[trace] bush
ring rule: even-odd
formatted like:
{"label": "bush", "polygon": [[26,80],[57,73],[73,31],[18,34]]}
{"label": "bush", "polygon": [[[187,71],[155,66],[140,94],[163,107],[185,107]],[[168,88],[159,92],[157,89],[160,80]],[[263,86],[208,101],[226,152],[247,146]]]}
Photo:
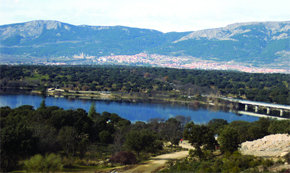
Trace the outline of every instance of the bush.
{"label": "bush", "polygon": [[39,154],[36,155],[32,157],[28,160],[25,160],[24,162],[24,166],[27,171],[42,171],[42,165],[43,157]]}
{"label": "bush", "polygon": [[64,169],[65,168],[73,168],[74,167],[75,159],[72,157],[64,157],[62,161]]}
{"label": "bush", "polygon": [[36,155],[27,160],[24,161],[24,167],[27,171],[32,172],[51,172],[61,170],[63,166],[61,162],[61,157],[58,155],[52,153],[52,154],[47,155],[44,157],[39,154]]}
{"label": "bush", "polygon": [[122,151],[115,154],[115,155],[110,158],[110,161],[113,163],[119,163],[123,165],[129,164],[133,164],[137,163],[136,157],[134,153],[125,151]]}

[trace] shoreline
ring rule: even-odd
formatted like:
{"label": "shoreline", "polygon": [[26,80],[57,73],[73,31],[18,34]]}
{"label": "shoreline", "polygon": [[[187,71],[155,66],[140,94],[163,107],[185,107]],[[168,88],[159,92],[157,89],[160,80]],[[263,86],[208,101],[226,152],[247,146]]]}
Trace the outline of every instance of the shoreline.
{"label": "shoreline", "polygon": [[[70,90],[67,92],[63,91],[59,92],[47,92],[46,94],[49,96],[58,97],[62,97],[74,99],[94,100],[109,101],[114,101],[119,102],[117,101],[136,103],[173,103],[191,105],[201,104],[202,105],[212,105],[214,104],[201,100],[199,100],[195,97],[191,97],[190,100],[184,100],[176,98],[171,98],[158,95],[154,96],[150,96],[139,94],[139,95],[135,93],[132,94],[128,93],[112,92],[106,91],[74,91]],[[37,91],[33,91],[30,93],[41,95],[41,92]]]}
{"label": "shoreline", "polygon": [[[46,92],[44,95],[41,91],[37,90],[12,90],[14,91],[10,91],[6,92],[0,91],[0,95],[16,95],[21,94],[34,95],[46,97],[62,98],[71,99],[89,100],[100,101],[124,102],[133,103],[150,103],[171,104],[177,104],[184,105],[197,106],[206,108],[209,106],[222,106],[221,104],[217,105],[214,104],[209,102],[204,101],[191,98],[191,100],[184,100],[173,98],[156,97],[142,96],[131,96],[127,93],[123,95],[122,94],[113,92],[103,93],[107,91],[74,91],[70,90],[70,92],[56,92],[58,93],[50,92]],[[223,106],[227,106],[224,103]]]}

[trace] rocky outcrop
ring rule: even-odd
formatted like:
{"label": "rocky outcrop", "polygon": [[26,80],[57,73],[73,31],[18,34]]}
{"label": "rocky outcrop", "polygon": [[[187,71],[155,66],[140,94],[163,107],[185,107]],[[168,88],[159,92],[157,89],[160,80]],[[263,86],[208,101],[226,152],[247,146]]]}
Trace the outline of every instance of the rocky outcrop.
{"label": "rocky outcrop", "polygon": [[286,155],[286,154],[290,152],[290,135],[288,134],[276,134],[274,135],[269,135],[264,137],[264,138],[252,141],[248,141],[241,144],[241,146],[240,150],[242,154],[248,155],[252,155],[264,157],[282,157]]}

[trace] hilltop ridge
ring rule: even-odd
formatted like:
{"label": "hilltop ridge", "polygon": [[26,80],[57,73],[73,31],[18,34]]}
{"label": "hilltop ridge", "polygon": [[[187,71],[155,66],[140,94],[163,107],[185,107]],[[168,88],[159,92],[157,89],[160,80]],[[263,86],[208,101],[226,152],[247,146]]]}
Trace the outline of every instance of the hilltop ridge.
{"label": "hilltop ridge", "polygon": [[[30,62],[35,64],[50,63],[77,64],[100,64],[102,58],[112,56],[137,56],[137,62],[130,63],[131,59],[127,62],[118,62],[118,57],[115,57],[114,64],[137,65],[142,65],[165,66],[179,68],[183,68],[177,64],[193,67],[190,64],[198,62],[207,63],[215,63],[228,64],[249,67],[269,68],[289,70],[290,62],[290,21],[272,22],[261,22],[239,23],[229,25],[225,27],[210,29],[188,32],[174,32],[164,33],[156,30],[135,28],[123,26],[103,26],[73,25],[57,21],[49,20],[39,20],[22,23],[19,23],[0,26],[0,64],[18,64]],[[167,57],[166,62],[161,65],[151,56]],[[147,54],[148,56],[144,62],[139,55]],[[84,57],[77,60],[73,57]],[[181,60],[177,62],[171,62],[176,59]],[[145,63],[148,61],[153,61],[153,63]],[[106,61],[105,63],[110,64],[111,62]]]}

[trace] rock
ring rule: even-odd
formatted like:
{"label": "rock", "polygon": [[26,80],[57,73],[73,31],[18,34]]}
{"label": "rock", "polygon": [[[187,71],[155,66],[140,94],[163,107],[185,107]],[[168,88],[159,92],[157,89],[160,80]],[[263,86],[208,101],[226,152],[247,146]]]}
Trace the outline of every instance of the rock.
{"label": "rock", "polygon": [[241,144],[241,146],[240,150],[242,154],[249,155],[261,156],[270,157],[282,157],[286,155],[290,152],[290,135],[288,134],[277,134],[273,135],[269,135],[264,137],[264,138],[252,141],[248,141]]}
{"label": "rock", "polygon": [[282,157],[286,156],[289,152],[282,152],[280,155],[280,157]]}

